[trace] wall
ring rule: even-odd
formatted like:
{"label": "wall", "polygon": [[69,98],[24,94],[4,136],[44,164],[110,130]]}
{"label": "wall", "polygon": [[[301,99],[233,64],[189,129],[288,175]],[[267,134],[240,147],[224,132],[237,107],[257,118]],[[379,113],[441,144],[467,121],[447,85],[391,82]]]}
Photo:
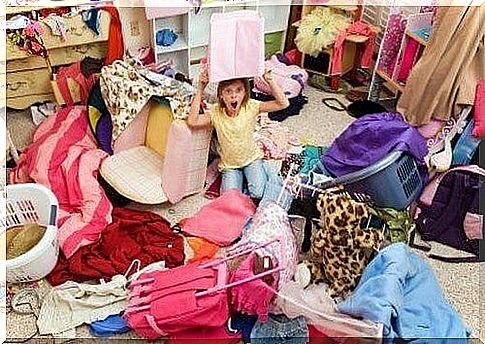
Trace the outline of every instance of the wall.
{"label": "wall", "polygon": [[[123,2],[123,5],[117,4],[118,10],[120,14],[120,18],[122,23],[122,27],[125,47],[126,50],[134,51],[138,48],[143,47],[150,46],[150,22],[146,19],[144,7],[140,7],[143,5],[143,1],[130,1],[130,3]],[[128,5],[133,5],[130,7],[125,7]]]}

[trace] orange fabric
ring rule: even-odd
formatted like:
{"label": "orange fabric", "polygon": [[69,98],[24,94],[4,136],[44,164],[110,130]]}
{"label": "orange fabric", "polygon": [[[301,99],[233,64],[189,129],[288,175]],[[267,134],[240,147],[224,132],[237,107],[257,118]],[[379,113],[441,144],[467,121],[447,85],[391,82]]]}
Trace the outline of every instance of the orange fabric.
{"label": "orange fabric", "polygon": [[122,26],[118,10],[114,7],[104,7],[101,9],[107,12],[111,15],[110,27],[109,30],[108,44],[107,55],[104,62],[104,65],[108,65],[112,64],[115,60],[122,60],[124,56],[124,47],[122,31]]}
{"label": "orange fabric", "polygon": [[219,246],[208,241],[202,238],[194,237],[188,237],[187,239],[188,243],[194,252],[194,256],[187,263],[201,262],[209,260],[215,255],[219,248]]}

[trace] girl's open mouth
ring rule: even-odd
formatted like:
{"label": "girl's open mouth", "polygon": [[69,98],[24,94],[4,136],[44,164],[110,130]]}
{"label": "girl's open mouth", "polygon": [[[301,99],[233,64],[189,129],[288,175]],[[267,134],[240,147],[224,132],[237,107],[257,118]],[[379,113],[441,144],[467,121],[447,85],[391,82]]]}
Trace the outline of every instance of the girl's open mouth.
{"label": "girl's open mouth", "polygon": [[231,102],[231,104],[230,104],[232,108],[232,109],[236,110],[238,105],[238,104],[237,100],[236,102]]}

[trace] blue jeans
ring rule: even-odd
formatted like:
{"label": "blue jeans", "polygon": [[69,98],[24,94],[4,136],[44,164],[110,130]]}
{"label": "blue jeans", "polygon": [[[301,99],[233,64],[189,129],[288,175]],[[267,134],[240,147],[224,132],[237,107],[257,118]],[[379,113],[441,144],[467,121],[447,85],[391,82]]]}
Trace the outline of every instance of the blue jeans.
{"label": "blue jeans", "polygon": [[242,191],[243,188],[244,176],[247,181],[247,185],[250,197],[261,199],[265,190],[267,178],[262,159],[259,159],[242,168],[236,169],[224,169],[222,172],[222,191],[225,192],[231,189],[235,188]]}
{"label": "blue jeans", "polygon": [[251,334],[251,344],[304,344],[308,342],[308,331],[307,324],[302,315],[294,319],[289,319],[284,315],[276,315],[270,314],[267,322],[263,323],[257,322],[253,328]]}
{"label": "blue jeans", "polygon": [[[278,172],[273,166],[268,163],[264,163],[264,167],[266,172],[267,178],[267,182],[263,197],[261,201],[260,206],[266,202],[272,202],[277,203],[279,197],[280,198],[278,205],[287,211],[288,211],[290,207],[293,200],[293,195],[287,190],[283,189],[284,182],[278,174]],[[279,196],[281,195],[281,199]]]}

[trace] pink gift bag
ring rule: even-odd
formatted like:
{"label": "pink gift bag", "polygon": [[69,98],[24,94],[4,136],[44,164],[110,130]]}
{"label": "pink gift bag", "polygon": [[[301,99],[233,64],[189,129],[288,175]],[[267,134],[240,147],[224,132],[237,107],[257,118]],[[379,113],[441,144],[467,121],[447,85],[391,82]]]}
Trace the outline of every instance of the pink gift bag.
{"label": "pink gift bag", "polygon": [[242,10],[225,13],[216,13],[212,14],[210,22],[210,32],[208,57],[209,67],[209,78],[210,82],[217,82],[230,79],[245,77],[261,76],[264,72],[264,19],[258,12],[249,10]]}

